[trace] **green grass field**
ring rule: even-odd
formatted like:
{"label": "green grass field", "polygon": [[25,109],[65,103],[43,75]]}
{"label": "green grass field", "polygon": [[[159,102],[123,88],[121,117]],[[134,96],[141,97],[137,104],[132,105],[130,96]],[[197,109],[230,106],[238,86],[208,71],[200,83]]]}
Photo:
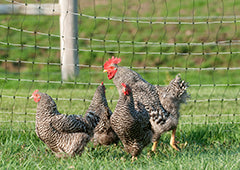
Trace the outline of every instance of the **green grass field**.
{"label": "green grass field", "polygon": [[187,125],[188,126],[180,126],[177,136],[181,149],[180,153],[174,150],[169,146],[170,135],[169,133],[162,136],[161,141],[156,152],[148,154],[151,148],[150,145],[144,149],[142,153],[135,162],[131,163],[131,156],[124,152],[120,143],[118,146],[100,147],[94,148],[90,142],[81,157],[57,159],[51,152],[37,137],[34,131],[30,131],[25,127],[16,131],[5,131],[10,126],[2,126],[5,130],[1,130],[0,147],[1,169],[167,169],[236,169],[236,170],[240,168],[240,149],[239,145],[240,141],[239,129],[239,125],[209,125],[199,126],[195,125],[191,126]]}
{"label": "green grass field", "polygon": [[[3,112],[0,117],[1,126],[0,135],[1,168],[4,169],[157,169],[161,168],[176,169],[240,169],[240,140],[239,125],[240,119],[239,115],[231,116],[231,114],[238,113],[239,107],[239,103],[215,101],[209,103],[203,102],[190,102],[186,105],[182,105],[180,122],[177,133],[177,140],[181,149],[180,153],[174,150],[169,146],[170,138],[170,133],[167,133],[162,136],[156,153],[149,153],[151,149],[151,145],[145,148],[137,160],[131,164],[131,156],[124,151],[121,143],[116,146],[102,147],[98,147],[94,149],[92,143],[89,143],[84,153],[80,157],[61,159],[56,158],[41,140],[38,139],[34,131],[36,106],[35,102],[27,99],[28,90],[17,90],[17,96],[23,96],[23,98],[14,98],[1,97],[1,108]],[[57,103],[59,111],[66,114],[83,114],[90,103],[86,101],[72,100],[58,100]],[[81,90],[75,90],[67,89],[59,90],[49,89],[45,91],[55,98],[67,98],[77,99],[81,93],[87,99],[91,99],[95,89]],[[114,88],[108,87],[106,91],[109,100],[114,92]],[[203,99],[208,95],[209,89],[205,89],[200,93]],[[9,96],[16,94],[16,90],[11,90],[7,89]],[[113,97],[113,103],[109,102],[110,106],[113,111],[116,103]],[[191,94],[196,94],[197,90],[190,89]],[[217,114],[211,118],[210,114]],[[215,93],[219,94],[221,90]]]}
{"label": "green grass field", "polygon": [[[234,41],[238,42],[240,35],[240,2],[235,0],[212,0],[204,1],[196,0],[192,1],[182,0],[156,0],[152,1],[144,0],[123,1],[111,0],[107,1],[94,0],[90,1],[79,1],[79,13],[84,15],[79,16],[78,22],[79,26],[79,54],[80,74],[74,81],[61,81],[59,29],[59,16],[0,15],[0,169],[236,169],[240,169],[240,94],[239,43],[233,43]],[[151,145],[145,148],[137,161],[131,163],[131,156],[123,151],[121,143],[115,146],[93,148],[90,142],[81,157],[61,159],[56,158],[34,132],[35,126],[36,103],[28,98],[36,88],[52,96],[56,102],[61,113],[68,114],[84,114],[88,107],[97,85],[103,81],[107,88],[106,93],[110,108],[114,111],[118,96],[116,89],[113,84],[102,71],[102,64],[113,55],[122,58],[121,66],[131,67],[152,84],[166,85],[179,73],[190,85],[188,92],[191,96],[187,104],[183,104],[181,108],[181,115],[177,132],[177,138],[181,151],[177,152],[170,147],[170,132],[162,136],[156,153],[150,153]],[[99,17],[127,19],[129,22],[118,21],[98,18]],[[28,3],[39,3],[34,0],[19,0],[15,2]],[[45,0],[40,3],[58,3],[54,0]],[[96,16],[95,20],[85,16]],[[168,24],[173,21],[182,24]],[[194,20],[195,24],[184,24],[184,22],[192,23]],[[7,1],[0,1],[0,3],[10,3]],[[160,21],[166,24],[155,24]],[[190,43],[184,46],[179,43]],[[231,21],[223,23],[219,21]],[[191,43],[199,43],[197,46]],[[226,41],[231,43],[222,44]],[[206,22],[200,25],[199,22]]]}

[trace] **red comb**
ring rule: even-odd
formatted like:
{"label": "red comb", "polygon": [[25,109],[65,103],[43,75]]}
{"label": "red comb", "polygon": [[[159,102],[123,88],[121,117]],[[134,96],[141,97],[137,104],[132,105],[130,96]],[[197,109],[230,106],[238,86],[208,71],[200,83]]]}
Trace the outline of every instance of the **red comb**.
{"label": "red comb", "polygon": [[111,57],[113,58],[109,58],[106,62],[105,61],[104,68],[106,68],[112,64],[117,64],[121,62],[121,58],[114,58],[114,56]]}
{"label": "red comb", "polygon": [[104,85],[102,81],[101,84],[102,85]]}
{"label": "red comb", "polygon": [[37,89],[32,93],[35,94],[39,92],[39,90]]}
{"label": "red comb", "polygon": [[120,84],[125,88],[126,88],[126,84],[122,83]]}
{"label": "red comb", "polygon": [[125,84],[126,83],[121,83],[121,84],[123,87],[122,91],[124,95],[130,95],[128,94],[132,91],[128,88],[130,87]]}

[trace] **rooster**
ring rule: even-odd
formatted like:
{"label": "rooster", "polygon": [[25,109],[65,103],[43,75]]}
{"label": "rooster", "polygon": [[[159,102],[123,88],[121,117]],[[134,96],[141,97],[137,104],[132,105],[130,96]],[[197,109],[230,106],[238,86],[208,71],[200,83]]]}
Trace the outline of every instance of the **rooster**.
{"label": "rooster", "polygon": [[175,141],[175,136],[179,118],[180,114],[179,109],[180,111],[180,106],[182,103],[186,103],[186,99],[190,97],[187,92],[186,90],[188,87],[188,83],[182,80],[181,79],[180,75],[178,74],[170,83],[167,87],[156,86],[159,96],[161,103],[166,110],[171,114],[165,123],[159,126],[157,131],[162,134],[163,133],[172,130],[171,141],[170,139],[170,144],[174,149],[178,151],[180,150]]}
{"label": "rooster", "polygon": [[146,109],[150,117],[150,121],[152,126],[153,132],[154,130],[152,141],[153,142],[152,151],[156,151],[157,144],[161,136],[163,129],[161,129],[164,125],[165,124],[169,124],[169,126],[173,126],[174,127],[179,122],[175,119],[173,119],[174,115],[172,115],[169,111],[165,110],[160,101],[159,94],[158,95],[159,89],[159,88],[151,84],[145,80],[136,72],[132,70],[125,67],[121,67],[116,64],[121,63],[121,59],[112,57],[104,63],[104,72],[107,72],[108,79],[112,79],[114,83],[118,90],[120,96],[122,89],[121,84],[124,83],[128,84],[131,87],[135,104],[135,109],[139,110]]}
{"label": "rooster", "polygon": [[144,108],[140,111],[135,110],[134,103],[133,95],[131,90],[129,86],[123,83],[121,84],[122,88],[122,92],[120,94],[119,99],[113,114],[110,119],[113,130],[116,132],[122,142],[124,146],[125,151],[131,154],[132,156],[132,161],[134,161],[141,152],[144,147],[151,143],[152,133],[151,129],[151,125],[149,121],[149,116],[146,110]]}
{"label": "rooster", "polygon": [[119,140],[118,136],[116,134],[111,127],[110,122],[110,118],[112,114],[112,112],[108,106],[108,105],[105,93],[105,89],[106,89],[103,83],[102,81],[101,85],[98,86],[93,97],[90,105],[86,113],[87,115],[89,112],[93,112],[100,117],[99,121],[95,123],[97,124],[94,130],[94,135],[92,141],[93,141],[95,146],[99,144],[100,145],[109,145],[114,143],[117,144]]}
{"label": "rooster", "polygon": [[84,148],[90,140],[94,130],[95,126],[94,122],[98,121],[99,117],[90,111],[83,119],[81,116],[73,115],[66,115],[62,114],[57,110],[57,106],[53,99],[46,93],[42,93],[37,90],[35,90],[30,98],[33,98],[37,105],[36,121],[35,130],[38,137],[54,152],[57,157],[61,157],[66,154],[70,156],[81,155],[84,150]]}

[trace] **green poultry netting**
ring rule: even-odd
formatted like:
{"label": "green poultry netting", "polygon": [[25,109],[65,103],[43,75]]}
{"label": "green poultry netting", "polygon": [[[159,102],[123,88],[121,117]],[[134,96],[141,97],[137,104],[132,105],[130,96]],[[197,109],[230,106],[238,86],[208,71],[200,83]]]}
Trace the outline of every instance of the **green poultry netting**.
{"label": "green poultry netting", "polygon": [[[153,1],[141,0],[126,0],[118,1],[114,0],[104,1],[99,0],[89,1],[78,1],[78,12],[65,11],[65,15],[73,15],[77,17],[78,33],[77,37],[66,37],[64,38],[77,40],[77,47],[78,57],[79,62],[74,64],[80,70],[78,75],[73,79],[63,80],[61,69],[62,65],[61,54],[60,36],[59,16],[58,12],[59,6],[58,1],[54,0],[38,1],[28,0],[8,1],[2,1],[0,5],[7,5],[12,13],[3,14],[2,10],[0,17],[0,123],[8,126],[12,129],[18,130],[22,126],[27,126],[30,130],[34,129],[36,103],[29,98],[35,89],[49,94],[56,102],[61,113],[70,114],[84,114],[90,103],[96,88],[101,82],[105,83],[107,99],[113,111],[118,100],[118,93],[112,81],[107,79],[107,74],[103,72],[103,64],[108,58],[115,56],[123,59],[119,65],[128,67],[136,71],[146,80],[152,84],[166,86],[179,72],[182,78],[189,83],[188,93],[192,96],[181,107],[180,124],[201,124],[205,125],[214,124],[240,124],[239,102],[240,96],[240,50],[240,1],[223,1],[215,0],[211,1],[157,0]],[[34,9],[50,11],[47,16],[40,12],[34,15],[29,15],[27,11],[33,6],[38,7]]]}

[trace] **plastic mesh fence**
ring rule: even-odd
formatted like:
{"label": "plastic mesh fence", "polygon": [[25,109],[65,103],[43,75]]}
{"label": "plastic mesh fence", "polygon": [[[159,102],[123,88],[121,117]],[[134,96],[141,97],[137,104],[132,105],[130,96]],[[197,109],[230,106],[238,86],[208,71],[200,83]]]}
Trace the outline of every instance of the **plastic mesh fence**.
{"label": "plastic mesh fence", "polygon": [[78,40],[78,49],[80,74],[74,81],[62,81],[61,76],[59,18],[55,13],[58,2],[54,0],[38,1],[24,0],[12,1],[6,0],[1,4],[20,5],[27,11],[29,4],[36,4],[43,9],[43,3],[52,3],[47,7],[52,11],[52,15],[16,15],[12,14],[0,15],[0,123],[5,127],[16,129],[23,125],[33,129],[35,120],[36,103],[28,98],[35,89],[49,94],[56,102],[61,113],[70,114],[84,114],[98,85],[103,81],[107,88],[106,93],[110,107],[113,111],[119,97],[112,81],[107,79],[107,75],[103,72],[103,64],[109,57],[114,56],[122,58],[120,65],[128,67],[138,72],[148,81],[153,84],[166,85],[174,78],[176,74],[180,73],[182,78],[190,84],[188,91],[191,95],[187,105],[182,105],[181,112],[180,124],[240,124],[239,94],[240,90],[240,30],[240,2],[233,0],[228,1],[218,0],[210,1],[156,0],[152,1],[136,0],[124,0],[120,1],[108,0],[78,1],[78,14],[67,11],[65,15],[77,15],[79,27],[78,37],[65,37]]}

